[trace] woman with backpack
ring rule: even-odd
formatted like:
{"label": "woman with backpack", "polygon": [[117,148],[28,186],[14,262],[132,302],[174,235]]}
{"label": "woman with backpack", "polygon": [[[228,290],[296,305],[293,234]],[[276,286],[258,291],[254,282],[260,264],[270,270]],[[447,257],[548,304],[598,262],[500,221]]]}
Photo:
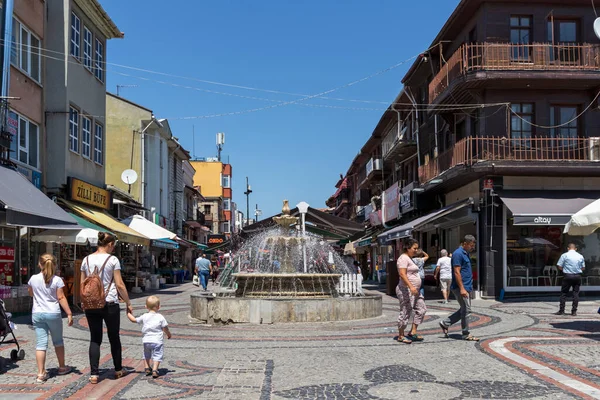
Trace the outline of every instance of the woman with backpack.
{"label": "woman with backpack", "polygon": [[63,290],[65,285],[62,279],[56,275],[56,258],[50,254],[42,254],[39,259],[39,265],[41,272],[31,277],[28,283],[28,290],[33,299],[32,322],[36,335],[36,358],[38,369],[36,383],[44,383],[49,378],[45,366],[49,335],[50,334],[59,364],[58,375],[64,375],[71,372],[72,368],[65,365],[65,354],[63,336],[63,327],[61,311],[61,305],[68,317],[68,326],[72,326],[73,322],[72,314]]}
{"label": "woman with backpack", "polygon": [[96,252],[84,258],[81,267],[81,293],[82,307],[85,312],[90,332],[89,356],[91,369],[89,381],[93,384],[97,384],[99,379],[99,368],[100,350],[103,334],[103,322],[105,323],[115,370],[115,380],[127,375],[122,366],[122,351],[119,333],[120,327],[120,315],[119,294],[125,303],[128,312],[133,312],[130,300],[121,273],[121,267],[118,259],[112,255],[117,242],[115,235],[105,232],[98,232],[98,247]]}

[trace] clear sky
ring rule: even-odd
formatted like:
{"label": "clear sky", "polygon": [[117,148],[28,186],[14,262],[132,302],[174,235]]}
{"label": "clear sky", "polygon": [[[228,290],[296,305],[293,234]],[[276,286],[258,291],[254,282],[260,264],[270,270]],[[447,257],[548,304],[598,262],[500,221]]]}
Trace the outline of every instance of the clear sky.
{"label": "clear sky", "polygon": [[[334,185],[372,132],[386,106],[378,102],[391,102],[401,88],[401,80],[411,62],[380,75],[326,95],[335,98],[375,101],[369,103],[312,98],[293,105],[272,106],[302,98],[298,96],[261,91],[264,89],[310,96],[336,88],[397,64],[425,50],[460,0],[305,0],[301,1],[273,0],[238,1],[228,0],[174,0],[161,2],[154,0],[101,0],[102,5],[125,35],[125,40],[110,40],[107,51],[107,62],[168,74],[162,75],[108,65],[107,90],[116,93],[116,85],[138,85],[121,89],[121,96],[152,109],[157,118],[168,118],[175,135],[190,152],[197,157],[216,156],[215,136],[218,131],[227,134],[223,155],[233,166],[233,197],[240,210],[246,211],[245,176],[249,177],[253,192],[250,197],[250,209],[254,209],[256,203],[263,212],[263,218],[280,212],[282,199],[289,199],[291,207],[303,200],[318,209],[335,190]],[[265,110],[209,118],[186,118],[239,112],[271,106]],[[209,81],[261,89],[249,90],[199,81]],[[192,143],[195,129],[195,149]]]}

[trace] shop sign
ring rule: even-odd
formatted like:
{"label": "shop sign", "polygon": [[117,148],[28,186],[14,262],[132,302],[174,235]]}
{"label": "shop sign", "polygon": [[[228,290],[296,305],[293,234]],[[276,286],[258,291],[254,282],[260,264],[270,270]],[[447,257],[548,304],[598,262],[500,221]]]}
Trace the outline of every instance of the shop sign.
{"label": "shop sign", "polygon": [[18,121],[18,116],[15,112],[11,111],[9,111],[7,119],[7,132],[15,136],[17,135],[19,122]]}
{"label": "shop sign", "polygon": [[559,226],[566,225],[570,220],[570,216],[562,215],[539,215],[535,216],[515,216],[513,220],[513,225],[545,226]]}
{"label": "shop sign", "polygon": [[170,243],[159,240],[152,240],[151,245],[153,247],[159,248],[170,249],[174,250],[179,248],[179,245],[174,243]]}
{"label": "shop sign", "polygon": [[383,218],[383,222],[388,222],[397,219],[399,216],[399,190],[398,183],[396,183],[384,192],[384,198],[385,206]]}
{"label": "shop sign", "polygon": [[14,262],[15,260],[15,251],[13,247],[0,246],[0,262]]}
{"label": "shop sign", "polygon": [[483,180],[483,189],[486,190],[490,190],[494,188],[494,180],[489,178]]}
{"label": "shop sign", "polygon": [[407,191],[406,188],[402,190],[402,192],[400,196],[400,203],[401,213],[406,213],[411,211],[414,209],[413,196],[412,189],[408,190]]}
{"label": "shop sign", "polygon": [[41,190],[41,173],[37,171],[35,171],[29,168],[26,168],[20,165],[17,165],[17,171],[27,178],[35,187]]}
{"label": "shop sign", "polygon": [[371,225],[374,226],[382,225],[382,214],[381,210],[376,210],[378,211],[374,211],[369,214],[369,220]]}
{"label": "shop sign", "polygon": [[227,240],[225,235],[209,235],[207,244],[210,246],[214,246],[222,244]]}
{"label": "shop sign", "polygon": [[112,203],[111,192],[83,181],[69,176],[69,189],[68,191],[70,200],[108,210],[111,208]]}
{"label": "shop sign", "polygon": [[372,242],[372,238],[369,238],[362,240],[357,243],[356,247],[361,247],[370,246]]}

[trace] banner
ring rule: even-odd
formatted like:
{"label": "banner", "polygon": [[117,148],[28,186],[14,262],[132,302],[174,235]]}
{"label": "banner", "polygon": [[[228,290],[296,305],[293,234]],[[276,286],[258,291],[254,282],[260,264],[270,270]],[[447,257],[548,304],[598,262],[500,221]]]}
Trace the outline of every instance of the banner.
{"label": "banner", "polygon": [[383,221],[385,223],[397,219],[399,216],[399,187],[397,182],[384,192],[384,202],[385,206],[384,210]]}

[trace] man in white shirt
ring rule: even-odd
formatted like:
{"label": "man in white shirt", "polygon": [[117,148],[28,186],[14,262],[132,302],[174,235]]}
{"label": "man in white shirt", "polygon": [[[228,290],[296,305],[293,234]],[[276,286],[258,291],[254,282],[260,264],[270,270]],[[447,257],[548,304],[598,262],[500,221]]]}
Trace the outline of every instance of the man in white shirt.
{"label": "man in white shirt", "polygon": [[555,315],[563,315],[565,312],[565,308],[566,298],[572,286],[573,289],[573,298],[571,315],[576,317],[577,313],[580,287],[582,279],[581,277],[584,269],[585,269],[585,261],[583,256],[577,252],[577,246],[573,243],[569,243],[567,252],[562,254],[557,264],[558,269],[562,271],[564,275],[562,282],[559,310]]}
{"label": "man in white shirt", "polygon": [[443,304],[447,304],[450,292],[450,287],[452,280],[452,272],[451,259],[448,255],[447,250],[443,249],[440,253],[441,256],[438,260],[436,267],[435,275],[439,276],[441,291],[444,298]]}

